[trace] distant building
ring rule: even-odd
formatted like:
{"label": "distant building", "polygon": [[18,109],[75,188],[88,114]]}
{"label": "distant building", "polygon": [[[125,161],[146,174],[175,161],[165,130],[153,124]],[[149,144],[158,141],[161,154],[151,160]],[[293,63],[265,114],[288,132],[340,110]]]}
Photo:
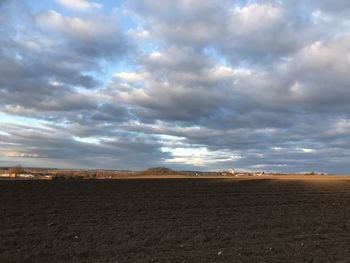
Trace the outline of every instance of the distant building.
{"label": "distant building", "polygon": [[225,176],[234,175],[235,174],[235,170],[234,169],[230,169],[228,170],[224,170],[219,172],[219,173],[221,176]]}
{"label": "distant building", "polygon": [[18,174],[17,177],[24,178],[34,178],[34,175],[30,174]]}
{"label": "distant building", "polygon": [[23,174],[24,172],[24,170],[21,165],[17,165],[19,166],[14,167],[9,171],[10,177],[16,178],[18,174]]}

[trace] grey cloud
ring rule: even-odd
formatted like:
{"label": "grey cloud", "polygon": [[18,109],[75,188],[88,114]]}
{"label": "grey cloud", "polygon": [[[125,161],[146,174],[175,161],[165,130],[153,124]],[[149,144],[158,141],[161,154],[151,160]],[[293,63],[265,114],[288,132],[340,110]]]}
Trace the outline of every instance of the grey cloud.
{"label": "grey cloud", "polygon": [[320,7],[327,12],[340,12],[349,11],[350,9],[350,5],[349,1],[343,0],[322,0],[318,1],[315,1],[314,6],[316,7]]}
{"label": "grey cloud", "polygon": [[[191,121],[208,115],[222,104],[224,105],[232,95],[229,90],[232,83],[232,78],[229,72],[222,72],[220,68],[216,68],[212,60],[202,53],[197,53],[193,49],[185,48],[176,49],[175,47],[166,50],[160,53],[153,53],[147,58],[141,59],[146,74],[142,84],[148,89],[140,89],[128,88],[115,95],[123,102],[130,104],[132,113],[141,118],[174,120],[181,121]],[[115,89],[122,84],[117,82],[111,89]]]}
{"label": "grey cloud", "polygon": [[169,1],[163,1],[161,5],[153,1],[138,1],[134,5],[138,6],[143,19],[145,28],[149,30],[155,38],[166,43],[172,44],[194,46],[198,48],[214,47],[232,63],[237,64],[254,62],[256,64],[265,63],[270,60],[280,59],[285,56],[289,56],[302,47],[304,43],[310,42],[318,37],[320,32],[312,24],[309,20],[300,21],[296,14],[284,8],[284,5],[276,1],[260,1],[243,6],[227,1],[219,4],[215,1],[179,1],[175,2]]}
{"label": "grey cloud", "polygon": [[[311,1],[307,2],[285,1],[207,1],[132,1],[125,4],[133,14],[139,30],[147,30],[148,38],[136,43],[130,43],[126,30],[116,26],[114,16],[86,13],[73,18],[51,10],[35,14],[22,10],[9,12],[6,19],[0,16],[1,29],[0,44],[0,112],[29,118],[33,126],[0,123],[0,146],[7,155],[6,159],[39,161],[67,166],[100,167],[135,169],[158,165],[168,165],[182,169],[218,169],[236,167],[254,170],[304,171],[317,169],[329,172],[344,172],[348,169],[350,116],[349,67],[349,31],[345,25],[348,21],[344,12],[348,6],[344,1]],[[194,163],[179,164],[176,159],[180,152],[203,159],[204,167]],[[114,77],[103,75],[105,64],[118,68]],[[29,20],[27,32],[19,31],[14,21]],[[127,65],[123,70],[119,66],[120,59]],[[155,47],[149,52],[147,43]]]}
{"label": "grey cloud", "polygon": [[48,11],[37,14],[33,17],[35,24],[44,29],[49,28],[48,32],[61,35],[66,38],[67,46],[70,46],[78,55],[90,58],[108,58],[108,56],[121,56],[126,53],[128,44],[125,37],[115,25],[115,21],[111,21],[114,17],[101,17],[97,16],[84,18],[64,16],[55,11]]}
{"label": "grey cloud", "polygon": [[[22,8],[22,1],[18,1],[18,5],[11,1],[6,1],[1,8],[2,13],[6,19],[1,20],[3,33],[0,37],[0,102],[4,111],[8,113],[49,119],[70,118],[71,112],[75,112],[73,116],[80,110],[82,116],[89,111],[94,111],[89,118],[106,119],[108,114],[113,114],[110,106],[99,107],[100,102],[92,97],[98,93],[82,92],[76,89],[95,89],[103,85],[92,73],[102,74],[103,70],[101,61],[117,61],[123,57],[131,47],[127,45],[128,41],[126,37],[115,25],[113,17],[98,15],[98,19],[74,17],[65,17],[56,12],[51,13],[33,14],[30,9]],[[47,23],[58,30],[64,31],[60,37],[52,30],[47,31],[39,29],[33,21],[41,22],[46,19]],[[26,22],[26,31],[17,25]],[[125,115],[127,110],[121,109],[119,111],[124,113],[119,115]],[[107,113],[101,113],[105,108]],[[66,111],[66,116],[62,113]]]}
{"label": "grey cloud", "polygon": [[146,163],[150,165],[161,165],[163,159],[168,155],[161,151],[159,143],[150,136],[136,135],[132,133],[121,132],[118,139],[105,141],[100,144],[92,143],[85,143],[75,140],[68,132],[53,129],[28,127],[24,125],[6,125],[1,129],[10,135],[0,135],[0,144],[3,148],[1,155],[6,157],[19,157],[36,158],[52,160],[60,160],[71,167],[78,167],[82,165],[95,168],[98,167],[105,168],[117,166],[120,169],[127,169],[132,166],[135,169],[144,169]]}

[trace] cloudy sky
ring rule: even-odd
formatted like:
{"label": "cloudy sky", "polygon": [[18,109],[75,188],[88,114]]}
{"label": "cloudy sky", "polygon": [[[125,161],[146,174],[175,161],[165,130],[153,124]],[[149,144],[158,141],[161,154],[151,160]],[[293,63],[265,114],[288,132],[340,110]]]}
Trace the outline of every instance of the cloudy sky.
{"label": "cloudy sky", "polygon": [[57,0],[46,1],[0,0],[0,166],[20,164],[27,166],[87,168],[140,169],[155,166],[165,166],[177,169],[192,169],[209,170],[233,168],[270,171],[299,172],[316,170],[333,173],[350,173],[350,2],[346,0],[263,0],[259,1],[229,0],[141,0],[115,1]]}

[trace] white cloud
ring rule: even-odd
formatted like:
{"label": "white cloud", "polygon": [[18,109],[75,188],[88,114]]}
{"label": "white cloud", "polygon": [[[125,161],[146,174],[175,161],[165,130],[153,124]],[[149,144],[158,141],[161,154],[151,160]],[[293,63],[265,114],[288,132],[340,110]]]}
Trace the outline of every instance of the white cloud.
{"label": "white cloud", "polygon": [[9,157],[13,157],[11,158],[15,157],[28,158],[37,158],[42,157],[37,154],[33,153],[29,153],[16,151],[2,151],[0,154],[0,156]]}
{"label": "white cloud", "polygon": [[100,4],[95,2],[91,2],[86,0],[56,0],[59,4],[69,9],[71,9],[79,11],[85,11],[93,9],[99,9],[103,6]]}
{"label": "white cloud", "polygon": [[189,146],[185,148],[183,147],[176,148],[164,147],[161,149],[166,152],[170,152],[173,156],[165,161],[168,163],[187,164],[191,165],[200,166],[205,166],[212,165],[229,162],[233,162],[243,158],[241,156],[232,154],[232,152],[221,150],[223,151],[211,151],[204,147],[197,147]]}
{"label": "white cloud", "polygon": [[350,119],[338,119],[340,120],[336,120],[332,126],[330,127],[326,133],[327,135],[334,136],[350,135]]}
{"label": "white cloud", "polygon": [[98,144],[100,143],[100,139],[99,138],[89,137],[84,138],[84,137],[73,136],[73,139],[79,142],[91,144]]}
{"label": "white cloud", "polygon": [[130,72],[118,72],[120,73],[115,73],[114,76],[119,79],[124,81],[131,82],[138,82],[144,80],[145,77],[144,74],[140,73]]}
{"label": "white cloud", "polygon": [[36,23],[42,27],[50,28],[63,33],[68,34],[73,37],[78,37],[86,39],[84,40],[89,40],[89,38],[94,38],[102,36],[111,33],[111,29],[109,25],[104,25],[101,21],[93,19],[88,19],[77,17],[64,16],[56,11],[50,9],[50,11],[39,13],[35,18]]}
{"label": "white cloud", "polygon": [[304,153],[313,153],[316,151],[313,149],[307,148],[303,148],[300,150]]}
{"label": "white cloud", "polygon": [[283,9],[280,6],[268,4],[252,4],[239,9],[235,9],[232,15],[233,20],[234,24],[231,24],[233,30],[240,32],[245,35],[249,35],[254,38],[253,32],[258,34],[262,33],[266,30],[272,30],[277,27],[282,23],[284,23]]}

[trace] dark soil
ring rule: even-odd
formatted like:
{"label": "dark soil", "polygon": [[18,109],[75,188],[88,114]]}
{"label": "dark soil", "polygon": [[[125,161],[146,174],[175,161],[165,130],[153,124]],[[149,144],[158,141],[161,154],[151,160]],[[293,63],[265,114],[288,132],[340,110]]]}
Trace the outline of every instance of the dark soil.
{"label": "dark soil", "polygon": [[273,180],[210,180],[157,179],[153,180],[109,180],[35,181],[0,181],[0,262],[171,262],[350,262],[350,181],[326,182],[316,182]]}

